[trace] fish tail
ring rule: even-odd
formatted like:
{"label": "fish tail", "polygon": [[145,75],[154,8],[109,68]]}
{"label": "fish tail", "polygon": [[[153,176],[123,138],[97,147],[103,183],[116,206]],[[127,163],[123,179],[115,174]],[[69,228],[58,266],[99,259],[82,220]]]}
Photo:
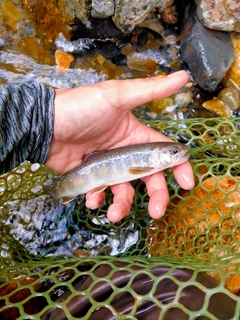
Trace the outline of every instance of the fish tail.
{"label": "fish tail", "polygon": [[45,186],[44,184],[43,189],[43,194],[48,194],[51,198],[56,206],[57,205],[58,205],[60,200],[57,196],[56,198],[56,195],[53,190],[52,185],[48,186]]}

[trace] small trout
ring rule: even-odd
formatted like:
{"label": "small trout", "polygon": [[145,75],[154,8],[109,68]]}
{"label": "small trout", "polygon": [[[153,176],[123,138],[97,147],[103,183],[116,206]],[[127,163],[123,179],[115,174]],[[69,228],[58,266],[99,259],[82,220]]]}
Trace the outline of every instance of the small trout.
{"label": "small trout", "polygon": [[188,150],[187,146],[179,143],[171,142],[155,142],[150,143],[131,145],[115,149],[93,153],[86,157],[82,164],[61,176],[51,187],[51,194],[56,201],[61,198],[64,204],[68,203],[79,195],[89,192],[98,192],[102,191],[109,186],[141,178],[163,170],[164,169],[178,165],[188,160],[189,156],[186,154]]}

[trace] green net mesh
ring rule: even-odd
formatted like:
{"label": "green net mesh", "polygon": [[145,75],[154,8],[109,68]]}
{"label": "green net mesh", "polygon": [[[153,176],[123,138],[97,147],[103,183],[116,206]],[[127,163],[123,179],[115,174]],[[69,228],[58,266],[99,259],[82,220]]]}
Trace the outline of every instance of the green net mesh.
{"label": "green net mesh", "polygon": [[149,218],[147,207],[148,199],[144,184],[139,181],[134,182],[136,195],[129,215],[119,223],[111,224],[106,218],[106,211],[112,200],[112,194],[108,191],[105,203],[97,210],[91,211],[85,207],[84,197],[80,197],[66,206],[56,206],[50,197],[44,193],[44,188],[54,177],[53,173],[42,166],[26,162],[11,172],[0,177],[0,203],[1,225],[0,250],[1,258],[0,281],[0,319],[175,319],[240,319],[240,187],[240,144],[240,118],[212,118],[210,119],[194,119],[171,121],[152,121],[147,124],[175,140],[188,145],[191,149],[191,162],[194,170],[196,185],[192,191],[184,191],[177,184],[170,170],[166,170],[166,178],[171,197],[166,213],[161,219],[154,221]]}

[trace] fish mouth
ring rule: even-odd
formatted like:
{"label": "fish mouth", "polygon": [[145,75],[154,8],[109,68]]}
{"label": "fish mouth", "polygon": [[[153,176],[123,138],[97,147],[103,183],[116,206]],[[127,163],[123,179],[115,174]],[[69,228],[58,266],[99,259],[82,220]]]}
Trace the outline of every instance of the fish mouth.
{"label": "fish mouth", "polygon": [[179,165],[189,160],[190,156],[190,154],[188,154],[188,151],[185,151],[180,154],[179,155],[179,159],[177,159],[176,163],[173,165],[175,166]]}

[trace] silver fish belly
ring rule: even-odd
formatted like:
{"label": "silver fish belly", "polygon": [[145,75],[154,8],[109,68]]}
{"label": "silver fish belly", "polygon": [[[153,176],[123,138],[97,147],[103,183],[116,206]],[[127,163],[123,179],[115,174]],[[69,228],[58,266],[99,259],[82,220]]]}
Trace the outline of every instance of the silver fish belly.
{"label": "silver fish belly", "polygon": [[81,165],[71,170],[60,177],[51,187],[51,194],[55,200],[62,198],[64,204],[70,201],[80,194],[84,194],[90,191],[99,192],[109,186],[141,178],[170,167],[178,165],[188,160],[189,156],[186,154],[188,150],[187,146],[179,143],[171,142],[156,142],[152,143],[137,144],[110,150],[94,154],[86,159]]}

